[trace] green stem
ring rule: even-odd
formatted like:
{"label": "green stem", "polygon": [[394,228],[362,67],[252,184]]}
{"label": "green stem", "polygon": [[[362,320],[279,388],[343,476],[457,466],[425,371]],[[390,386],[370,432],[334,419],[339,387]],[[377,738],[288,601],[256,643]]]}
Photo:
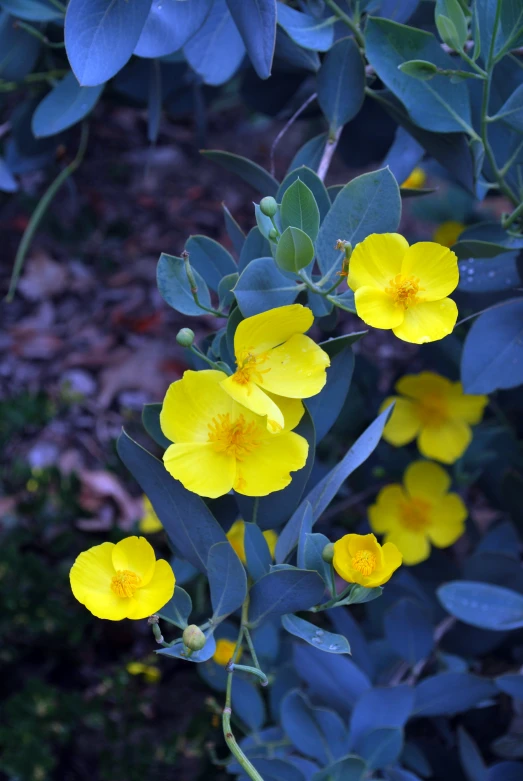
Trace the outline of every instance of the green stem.
{"label": "green stem", "polygon": [[251,521],[253,524],[257,524],[257,520],[259,508],[259,496],[254,498],[252,516]]}
{"label": "green stem", "polygon": [[268,686],[268,681],[267,676],[257,667],[239,664],[231,663],[228,668],[231,672],[236,670],[240,671],[247,672],[254,675],[260,679],[262,686]]}
{"label": "green stem", "polygon": [[66,44],[62,41],[56,43],[49,40],[47,36],[42,33],[41,31],[29,24],[20,20],[17,20],[14,26],[21,29],[25,30],[29,34],[41,41],[42,43],[50,48],[64,48]]}
{"label": "green stem", "polygon": [[358,26],[340,7],[334,0],[325,0],[326,5],[328,5],[338,18],[346,24],[350,28],[354,35],[355,39],[360,47],[364,49],[364,39]]}
{"label": "green stem", "polygon": [[460,50],[459,53],[462,59],[469,64],[472,69],[476,71],[479,76],[484,79],[487,77],[487,72],[480,67],[464,50]]}
{"label": "green stem", "polygon": [[6,298],[7,303],[12,302],[28,251],[34,235],[49,206],[57,193],[68,177],[76,171],[82,162],[86,151],[89,131],[88,126],[85,122],[82,126],[80,141],[77,153],[72,162],[62,170],[43,195],[32,215],[22,237],[16,254],[8,291]]}
{"label": "green stem", "polygon": [[352,314],[357,314],[357,312],[354,308],[343,305],[334,297],[330,295],[326,295],[326,299],[330,302],[335,306],[343,310]]}
{"label": "green stem", "polygon": [[222,366],[208,358],[200,349],[193,344],[188,348],[194,355],[202,360],[208,364],[212,369],[223,372],[223,366]]}
{"label": "green stem", "polygon": [[249,629],[245,625],[244,630],[244,634],[251,656],[255,666],[261,673],[261,668],[258,659],[252,640]]}
{"label": "green stem", "polygon": [[327,294],[324,290],[312,281],[308,276],[304,269],[300,269],[298,272],[298,276],[302,279],[306,286],[308,288],[312,291],[325,297]]}
{"label": "green stem", "polygon": [[188,280],[191,293],[194,301],[197,306],[204,311],[219,317],[225,317],[226,315],[222,312],[211,307],[207,307],[199,301],[198,292],[198,287],[190,264],[189,253],[185,250],[180,254],[184,262],[186,274]]}
{"label": "green stem", "polygon": [[313,612],[315,613],[323,611],[335,606],[337,603],[341,602],[344,598],[348,596],[354,585],[353,583],[350,583],[341,593],[336,595],[330,600],[324,603],[315,606],[307,612]]}
{"label": "green stem", "polygon": [[523,200],[516,209],[507,217],[502,221],[503,228],[507,229],[517,220],[523,215]]}

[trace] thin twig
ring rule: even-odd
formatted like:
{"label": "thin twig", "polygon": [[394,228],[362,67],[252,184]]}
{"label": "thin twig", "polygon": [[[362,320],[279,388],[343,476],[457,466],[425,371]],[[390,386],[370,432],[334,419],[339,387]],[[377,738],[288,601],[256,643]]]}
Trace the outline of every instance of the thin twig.
{"label": "thin twig", "polygon": [[274,157],[276,148],[283,137],[292,125],[305,110],[317,97],[317,93],[315,92],[297,109],[277,135],[271,146],[270,155],[270,171],[273,176],[275,175],[275,162]]}
{"label": "thin twig", "polygon": [[343,128],[342,126],[335,131],[334,136],[328,138],[325,146],[321,160],[319,165],[317,174],[320,180],[324,181],[329,169],[331,162],[339,141]]}

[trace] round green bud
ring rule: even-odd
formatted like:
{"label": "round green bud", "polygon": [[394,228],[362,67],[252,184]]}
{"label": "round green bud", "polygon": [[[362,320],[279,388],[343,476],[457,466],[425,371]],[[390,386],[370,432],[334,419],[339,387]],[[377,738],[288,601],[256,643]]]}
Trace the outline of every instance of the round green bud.
{"label": "round green bud", "polygon": [[191,624],[184,629],[182,637],[184,645],[192,651],[199,651],[205,646],[206,638],[204,634],[197,625]]}
{"label": "round green bud", "polygon": [[334,543],[328,543],[324,548],[322,552],[322,559],[328,563],[332,563],[334,556]]}
{"label": "round green bud", "polygon": [[278,237],[278,231],[274,228],[273,228],[269,231],[268,236],[268,238],[273,241],[275,241]]}
{"label": "round green bud", "polygon": [[193,331],[189,328],[182,328],[176,336],[176,340],[179,345],[183,347],[187,348],[191,347],[194,341],[195,335]]}
{"label": "round green bud", "polygon": [[262,199],[260,203],[260,210],[265,216],[272,217],[276,214],[278,209],[278,205],[275,199],[271,196],[267,196]]}

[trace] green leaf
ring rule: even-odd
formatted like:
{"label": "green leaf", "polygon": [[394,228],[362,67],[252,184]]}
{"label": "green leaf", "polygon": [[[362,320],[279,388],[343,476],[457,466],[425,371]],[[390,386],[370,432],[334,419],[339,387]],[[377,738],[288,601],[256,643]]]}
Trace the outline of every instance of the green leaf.
{"label": "green leaf", "polygon": [[153,2],[138,42],[134,50],[134,54],[140,57],[154,59],[170,55],[180,50],[198,31],[202,26],[212,6],[212,0],[190,0],[190,2],[175,2],[169,3]]}
{"label": "green leaf", "polygon": [[523,9],[520,0],[476,0],[474,9],[477,26],[479,28],[482,57],[484,61],[488,63],[490,56],[494,60],[499,60],[508,51],[523,45]]}
{"label": "green leaf", "polygon": [[318,73],[317,82],[318,101],[323,112],[330,124],[331,132],[336,131],[357,115],[363,103],[365,86],[365,70],[363,61],[357,45],[353,38],[345,38],[336,42],[327,54]]}
{"label": "green leaf", "polygon": [[104,84],[92,87],[81,87],[71,71],[62,80],[57,83],[38,105],[33,115],[31,124],[34,135],[39,138],[55,135],[76,124],[89,114],[96,104],[104,88]]}
{"label": "green leaf", "polygon": [[282,626],[291,634],[304,640],[309,644],[325,652],[339,654],[346,653],[350,653],[350,646],[346,638],[341,635],[329,632],[319,628],[315,625],[292,614],[287,614],[282,616]]}
{"label": "green leaf", "polygon": [[420,717],[443,716],[448,717],[465,711],[474,707],[482,701],[497,695],[497,689],[490,680],[465,672],[448,672],[437,674],[427,678],[417,684],[415,691],[415,699],[413,715]]}
{"label": "green leaf", "polygon": [[287,277],[279,271],[272,258],[259,258],[250,262],[242,273],[234,289],[234,293],[243,317],[248,317],[281,306],[293,303],[301,289]]}
{"label": "green leaf", "polygon": [[373,730],[369,732],[360,739],[355,748],[358,754],[362,756],[370,769],[379,769],[397,762],[403,748],[403,731],[399,728],[395,728],[381,727]]}
{"label": "green leaf", "polygon": [[241,251],[238,263],[238,268],[239,272],[244,271],[248,264],[253,260],[264,257],[270,256],[271,252],[271,247],[269,242],[260,231],[258,227],[253,227],[248,233]]}
{"label": "green leaf", "polygon": [[354,247],[372,233],[395,232],[398,228],[401,215],[401,200],[398,184],[388,168],[384,168],[355,178],[340,191],[321,226],[316,245],[317,259],[322,273],[332,279],[342,266],[343,251],[336,250],[335,246],[338,239],[348,240]]}
{"label": "green leaf", "polygon": [[460,47],[457,30],[452,21],[448,17],[441,15],[436,15],[436,26],[443,42],[453,49],[458,50]]}
{"label": "green leaf", "polygon": [[309,533],[305,535],[305,540],[303,546],[303,565],[305,569],[314,570],[318,572],[326,584],[330,586],[330,565],[322,559],[322,553],[325,547],[330,541],[325,535],[316,533],[311,534]]}
{"label": "green leaf", "polygon": [[[200,76],[204,83],[213,86],[219,86],[229,81],[234,75],[242,63],[246,50],[241,36],[228,8],[226,0],[213,0],[210,11],[204,23],[196,33],[188,40],[183,49],[183,55],[195,72]],[[184,0],[192,3],[194,0]]]}
{"label": "green leaf", "polygon": [[276,0],[227,0],[227,5],[234,21],[240,33],[253,66],[260,79],[267,79],[271,74],[272,62],[274,54],[276,31],[277,7]]}
{"label": "green leaf", "polygon": [[432,624],[426,610],[414,599],[402,598],[388,609],[384,617],[385,638],[392,649],[411,666],[415,665],[420,660],[430,655],[434,644]]}
{"label": "green leaf", "polygon": [[501,254],[513,251],[513,248],[508,245],[498,244],[498,243],[476,239],[465,239],[459,239],[456,244],[452,245],[452,249],[459,259],[485,259],[497,257]]}
{"label": "green leaf", "polygon": [[238,609],[244,603],[247,593],[247,580],[244,568],[240,560],[228,541],[214,544],[209,551],[207,563],[207,574],[209,581],[210,593],[213,610],[213,622],[217,623]]}
{"label": "green leaf", "polygon": [[60,7],[53,4],[51,0],[3,0],[0,4],[1,8],[16,18],[28,21],[43,22],[47,22],[57,20],[63,20],[64,14]]}
{"label": "green leaf", "polygon": [[304,231],[294,227],[289,227],[284,230],[277,244],[275,260],[277,265],[283,270],[289,272],[297,272],[310,264],[314,257],[314,246],[310,238]]}
{"label": "green leaf", "polygon": [[504,631],[523,627],[523,595],[503,587],[479,582],[465,581],[454,581],[445,584],[437,590],[437,595],[442,605],[449,613],[465,623],[484,629],[495,631]]}
{"label": "green leaf", "polygon": [[403,73],[420,80],[428,80],[433,78],[437,73],[437,68],[431,63],[425,60],[408,60],[397,67]]}
{"label": "green leaf", "polygon": [[518,88],[514,91],[492,119],[501,121],[518,132],[523,134],[523,84],[520,84]]}
{"label": "green leaf", "polygon": [[425,129],[442,133],[446,132],[471,131],[471,118],[469,92],[465,84],[450,84],[448,77],[438,75],[429,81],[414,80],[397,68],[405,62],[415,60],[425,60],[442,69],[454,69],[454,62],[441,48],[435,37],[427,32],[386,20],[369,17],[365,28],[366,52],[369,61],[382,81],[402,101],[414,123]]}
{"label": "green leaf", "polygon": [[523,383],[523,298],[516,298],[497,305],[480,315],[473,324],[466,338],[461,358],[461,376],[465,392],[475,394],[488,394],[498,389],[513,388]]}
{"label": "green leaf", "polygon": [[222,206],[227,233],[237,254],[240,255],[246,239],[245,235],[235,219],[232,215],[226,204],[222,202]]}
{"label": "green leaf", "polygon": [[[462,49],[468,37],[468,29],[467,20],[460,4],[458,0],[436,0],[435,15],[436,26],[443,41],[457,50]],[[449,37],[444,37],[444,30]],[[442,23],[442,18],[448,21]]]}
{"label": "green leaf", "polygon": [[121,459],[147,496],[173,544],[185,559],[202,572],[206,572],[207,560],[210,548],[217,542],[227,542],[225,533],[201,498],[195,494],[187,490],[167,472],[163,464],[123,432],[117,440],[117,450]]}
{"label": "green leaf", "polygon": [[[185,263],[181,258],[162,253],[157,266],[157,283],[160,294],[167,304],[182,314],[200,316],[203,310],[195,303],[185,269]],[[205,282],[196,270],[192,270],[197,284],[197,292],[200,303],[207,308],[211,306],[210,294]]]}
{"label": "green leaf", "polygon": [[161,610],[157,611],[158,615],[163,619],[183,630],[188,624],[188,619],[192,611],[192,601],[190,595],[180,586],[176,585],[173,597]]}
{"label": "green leaf", "polygon": [[224,276],[236,273],[238,269],[234,260],[228,251],[220,244],[216,241],[204,235],[194,235],[189,237],[185,245],[185,249],[189,253],[191,266],[203,277],[211,289],[217,291],[221,280]]}
{"label": "green leaf", "polygon": [[266,540],[260,527],[254,523],[245,523],[244,545],[246,562],[247,569],[254,582],[267,574],[270,570],[272,559],[270,551]]}
{"label": "green leaf", "polygon": [[286,175],[285,179],[280,186],[276,197],[279,202],[281,202],[286,192],[298,179],[308,187],[315,199],[320,215],[320,221],[322,221],[330,209],[331,203],[328,193],[323,183],[314,171],[304,165],[296,168]]}
{"label": "green leaf", "polygon": [[216,650],[216,642],[213,635],[213,628],[204,631],[207,640],[202,650],[193,652],[188,656],[187,649],[184,644],[182,639],[177,640],[173,645],[155,652],[160,655],[181,659],[195,663],[201,663],[207,661],[212,658]]}
{"label": "green leaf", "polygon": [[301,12],[282,3],[278,3],[278,23],[292,40],[302,48],[324,52],[331,48],[334,38],[334,28],[335,16],[326,19],[317,17]]}
{"label": "green leaf", "polygon": [[367,766],[364,760],[360,757],[353,755],[349,755],[335,762],[312,776],[312,781],[362,781],[367,773]]}
{"label": "green leaf", "polygon": [[233,290],[239,278],[238,272],[230,274],[223,277],[218,286],[219,306],[221,310],[231,306],[234,300]]}
{"label": "green leaf", "polygon": [[159,446],[165,450],[172,444],[163,433],[160,424],[160,415],[162,407],[162,403],[151,403],[143,405],[142,414],[142,422],[146,431],[149,435]]}
{"label": "green leaf", "polygon": [[312,192],[307,185],[298,178],[284,193],[281,203],[280,212],[283,230],[289,227],[299,228],[307,234],[312,241],[316,239],[318,234],[320,222],[320,215],[317,203]]}
{"label": "green leaf", "polygon": [[244,157],[232,153],[219,150],[202,150],[201,154],[208,159],[220,165],[227,170],[237,175],[264,196],[270,195],[275,197],[280,183],[259,165]]}
{"label": "green leaf", "polygon": [[306,167],[314,172],[318,169],[328,137],[328,133],[322,133],[306,142],[296,153],[289,166],[287,174],[288,174],[301,167]]}
{"label": "green leaf", "polygon": [[252,587],[250,591],[249,624],[256,625],[270,617],[280,616],[286,613],[306,610],[321,601],[324,593],[324,584],[318,573],[295,568],[273,571],[258,580]]}

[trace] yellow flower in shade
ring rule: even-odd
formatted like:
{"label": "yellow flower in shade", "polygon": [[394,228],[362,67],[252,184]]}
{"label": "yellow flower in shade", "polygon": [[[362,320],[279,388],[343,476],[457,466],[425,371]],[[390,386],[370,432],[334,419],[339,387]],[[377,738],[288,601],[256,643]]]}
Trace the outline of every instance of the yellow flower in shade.
{"label": "yellow flower in shade", "polygon": [[286,487],[291,481],[290,472],[303,468],[307,458],[308,444],[305,438],[291,431],[298,423],[303,413],[303,406],[297,407],[292,400],[283,399],[281,407],[284,412],[284,425],[280,433],[272,434],[268,431],[264,419],[236,402],[222,387],[227,375],[219,371],[204,370],[199,372],[185,371],[183,379],[171,384],[164,400],[160,417],[161,428],[165,436],[174,443],[165,452],[163,458],[167,471],[188,489],[202,496],[215,498],[228,493],[233,487],[237,492],[250,496],[263,496]]}
{"label": "yellow flower in shade", "polygon": [[332,564],[339,576],[349,583],[355,583],[368,588],[372,588],[382,585],[387,582],[402,563],[401,553],[395,545],[389,542],[382,546],[378,542],[374,534],[361,535],[357,534],[347,534],[334,543],[334,555]]}
{"label": "yellow flower in shade", "polygon": [[449,464],[453,463],[463,455],[472,438],[471,425],[481,422],[488,396],[464,394],[461,383],[453,382],[435,373],[426,371],[416,375],[406,375],[397,382],[395,388],[400,396],[386,398],[381,407],[382,411],[395,400],[393,412],[383,432],[384,440],[395,446],[403,446],[416,438],[419,450],[426,457]]}
{"label": "yellow flower in shade", "polygon": [[237,327],[234,339],[234,349],[237,366],[236,372],[222,381],[222,387],[233,399],[258,415],[267,416],[267,428],[272,432],[279,432],[284,426],[284,412],[282,408],[282,396],[301,409],[300,399],[311,397],[319,393],[326,383],[326,369],[330,364],[329,355],[304,333],[312,326],[314,318],[311,310],[298,304],[273,309],[245,319]]}
{"label": "yellow flower in shade", "polygon": [[80,554],[70,570],[70,583],[74,595],[95,617],[113,620],[120,620],[124,618],[141,619],[148,617],[164,606],[171,598],[174,592],[175,580],[174,573],[166,560],[156,560],[153,548],[145,538],[133,536],[125,539],[115,544],[108,542],[95,546]]}
{"label": "yellow flower in shade", "polygon": [[451,220],[444,222],[437,227],[433,234],[433,241],[447,247],[452,247],[458,240],[461,234],[465,229],[466,226],[460,222]]}
{"label": "yellow flower in shade", "polygon": [[143,514],[139,524],[139,531],[145,534],[150,533],[155,533],[163,529],[163,525],[155,512],[153,507],[148,497],[144,495],[143,498]]}
{"label": "yellow flower in shade", "polygon": [[[242,520],[238,520],[233,523],[226,536],[237,555],[244,564],[246,563],[246,558],[244,545],[245,529],[245,522]],[[278,538],[277,533],[273,530],[265,530],[263,535],[268,545],[271,556],[274,559],[276,545]]]}
{"label": "yellow flower in shade", "polygon": [[411,189],[417,189],[422,188],[425,183],[427,177],[425,171],[420,167],[415,167],[410,174],[401,185],[401,187]]}
{"label": "yellow flower in shade", "polygon": [[139,662],[131,662],[126,665],[126,669],[128,673],[135,676],[139,675],[143,675],[147,683],[157,683],[161,678],[161,672],[157,667]]}
{"label": "yellow flower in shade", "polygon": [[405,472],[403,485],[393,484],[384,487],[378,495],[376,503],[369,508],[369,519],[371,527],[376,533],[385,535],[385,541],[394,543],[401,551],[405,565],[414,565],[427,559],[430,553],[430,544],[440,548],[450,547],[464,532],[467,510],[460,496],[455,493],[448,493],[451,481],[447,472],[440,465],[426,461],[418,461],[411,463]]}
{"label": "yellow flower in shade", "polygon": [[451,250],[436,243],[420,242],[409,247],[408,242],[399,233],[371,234],[355,247],[350,261],[348,285],[355,293],[355,304],[357,313],[366,324],[382,329],[391,329],[396,336],[404,341],[419,344],[438,340],[451,333],[456,322],[458,311],[455,302],[446,297],[457,287],[459,279],[457,257]]}
{"label": "yellow flower in shade", "polygon": [[[225,667],[233,657],[236,644],[235,642],[224,638],[216,640],[216,649],[212,659],[218,664]],[[238,661],[241,656],[241,650],[236,660]]]}

